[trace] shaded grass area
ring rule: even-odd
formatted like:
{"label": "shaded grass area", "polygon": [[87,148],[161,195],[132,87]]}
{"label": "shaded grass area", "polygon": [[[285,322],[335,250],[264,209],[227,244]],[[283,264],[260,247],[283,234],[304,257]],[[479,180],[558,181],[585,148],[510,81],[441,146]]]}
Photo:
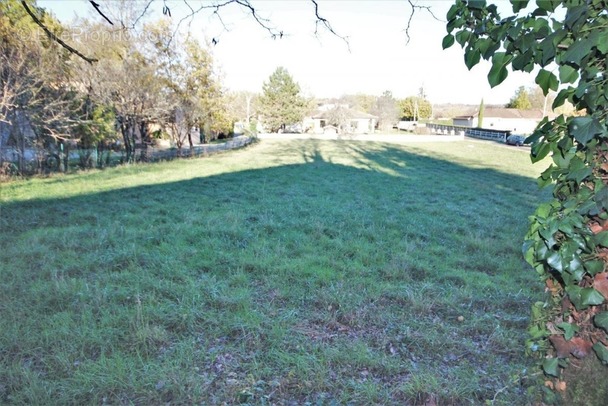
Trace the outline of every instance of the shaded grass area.
{"label": "shaded grass area", "polygon": [[495,398],[496,404],[521,404],[526,390],[512,381],[529,365],[522,352],[530,305],[542,292],[532,271],[522,262],[520,248],[527,218],[542,197],[533,179],[537,172],[522,153],[476,143],[423,144],[412,147],[375,143],[266,141],[244,150],[204,159],[145,165],[2,185],[0,276],[0,403],[55,404],[307,404],[420,404],[432,398],[444,404],[479,404]]}

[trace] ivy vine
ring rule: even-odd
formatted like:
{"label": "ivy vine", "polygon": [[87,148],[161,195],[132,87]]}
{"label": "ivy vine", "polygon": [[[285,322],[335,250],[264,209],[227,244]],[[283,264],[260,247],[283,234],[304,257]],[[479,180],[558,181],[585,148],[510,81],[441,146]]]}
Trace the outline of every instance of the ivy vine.
{"label": "ivy vine", "polygon": [[547,376],[558,378],[571,357],[583,358],[594,353],[604,364],[608,364],[608,190],[608,131],[606,119],[608,114],[608,0],[538,0],[532,4],[527,0],[511,0],[511,14],[501,18],[496,4],[489,4],[484,0],[457,0],[447,13],[447,34],[443,39],[444,49],[458,43],[464,50],[464,63],[470,69],[484,59],[492,62],[487,81],[493,87],[504,81],[511,70],[535,74],[537,83],[546,95],[551,90],[558,92],[553,105],[554,110],[569,101],[580,114],[573,116],[561,115],[551,120],[545,117],[527,141],[532,143],[531,160],[536,163],[550,155],[552,163],[538,179],[540,186],[553,186],[552,200],[539,206],[530,219],[530,224],[523,246],[524,257],[545,283],[548,299],[533,304],[526,352],[538,356],[540,366]]}

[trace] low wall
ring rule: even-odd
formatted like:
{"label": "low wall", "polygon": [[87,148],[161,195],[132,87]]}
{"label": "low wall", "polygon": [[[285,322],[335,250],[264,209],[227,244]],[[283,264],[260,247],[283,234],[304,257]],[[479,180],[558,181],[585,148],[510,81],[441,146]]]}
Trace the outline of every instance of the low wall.
{"label": "low wall", "polygon": [[[213,144],[201,144],[195,145],[192,149],[186,144],[179,152],[174,148],[167,148],[151,146],[143,149],[140,144],[135,150],[135,156],[139,159],[142,154],[146,155],[148,160],[156,160],[171,159],[180,156],[200,156],[242,147],[252,142],[253,138],[246,136],[237,136],[223,143]],[[0,149],[0,161],[13,162],[18,162],[21,152],[15,148],[10,147]],[[24,161],[34,161],[38,158],[54,153],[54,151],[49,151],[42,149],[26,148],[24,152]],[[70,151],[70,159],[78,159],[82,150],[73,147]],[[91,154],[95,159],[97,150],[91,150]]]}
{"label": "low wall", "polygon": [[207,144],[195,145],[191,150],[189,146],[183,146],[178,156],[178,149],[163,149],[149,148],[149,158],[153,160],[163,160],[176,158],[180,156],[197,156],[206,155],[242,147],[248,145],[253,141],[253,137],[243,136],[236,136],[231,139],[223,143],[213,144]]}
{"label": "low wall", "polygon": [[508,130],[499,130],[479,128],[475,128],[460,126],[433,124],[427,124],[427,127],[432,134],[459,134],[471,137],[490,140],[505,142],[507,137],[512,133]]}

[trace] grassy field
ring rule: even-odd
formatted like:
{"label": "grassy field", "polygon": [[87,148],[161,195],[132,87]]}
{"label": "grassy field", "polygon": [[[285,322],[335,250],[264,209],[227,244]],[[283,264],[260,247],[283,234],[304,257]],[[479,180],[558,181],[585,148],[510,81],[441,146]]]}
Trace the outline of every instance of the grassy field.
{"label": "grassy field", "polygon": [[520,248],[528,217],[543,197],[533,180],[543,168],[530,165],[527,153],[489,143],[467,141],[406,146],[375,143],[267,140],[241,150],[205,158],[126,167],[0,184],[0,403],[49,405],[114,404],[215,404],[296,405],[367,404],[406,405],[435,401],[439,404],[478,405],[487,401],[509,405],[526,403],[524,370],[530,366],[522,351],[530,304],[541,297],[543,288],[521,258]]}

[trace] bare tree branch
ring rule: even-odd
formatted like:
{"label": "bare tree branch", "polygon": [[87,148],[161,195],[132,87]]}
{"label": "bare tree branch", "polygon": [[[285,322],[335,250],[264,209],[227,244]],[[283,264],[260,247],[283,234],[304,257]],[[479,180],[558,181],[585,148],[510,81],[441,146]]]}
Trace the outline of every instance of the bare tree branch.
{"label": "bare tree branch", "polygon": [[[281,39],[286,35],[283,30],[279,30],[271,25],[271,20],[261,17],[256,9],[252,4],[250,0],[226,0],[210,3],[203,3],[197,8],[193,8],[191,4],[187,0],[183,0],[184,4],[189,8],[189,13],[178,21],[173,35],[177,33],[180,27],[186,20],[190,19],[189,26],[192,22],[194,16],[199,13],[205,10],[213,10],[213,14],[220,22],[226,31],[230,31],[229,30],[221,17],[220,10],[232,4],[235,4],[247,10],[255,22],[270,34],[271,38],[276,39]],[[59,44],[64,48],[89,63],[97,62],[97,59],[88,57],[62,40],[47,27],[32,11],[28,6],[25,0],[20,2],[34,22],[41,27],[49,38]],[[315,35],[319,35],[319,26],[321,26],[332,34],[345,42],[350,53],[350,44],[348,38],[337,33],[328,20],[320,15],[317,0],[310,0],[314,6],[316,20],[315,25]],[[129,25],[132,30],[148,11],[150,7],[155,0],[148,0],[141,14]],[[110,24],[114,25],[113,21],[101,11],[99,3],[93,0],[88,1],[102,17]],[[408,30],[415,8],[423,8],[432,14],[429,7],[415,6],[412,0],[408,0],[412,8],[412,14],[408,23]],[[163,13],[171,18],[171,12],[165,0],[163,8]],[[212,42],[215,46],[218,42],[218,38],[213,38]],[[409,33],[406,29],[406,33],[409,43]],[[123,28],[126,28],[123,21]]]}
{"label": "bare tree branch", "polygon": [[92,0],[89,1],[91,4],[96,10],[109,24],[114,25],[112,21],[99,9],[100,5],[94,1]]}
{"label": "bare tree branch", "polygon": [[416,0],[407,0],[411,8],[411,10],[405,30],[406,40],[406,45],[410,43],[411,37],[409,33],[414,15],[417,10],[422,10],[428,12],[432,17],[438,21],[443,22],[440,18],[436,17],[432,10],[432,6],[426,6],[418,5]]}
{"label": "bare tree branch", "polygon": [[[144,17],[148,10],[150,6],[153,2],[155,0],[150,0],[146,5],[143,10],[141,14],[137,17],[131,26],[131,28],[135,28],[135,27],[140,20]],[[123,23],[123,28],[125,28],[124,25]]]}
{"label": "bare tree branch", "polygon": [[187,0],[183,0],[184,2],[191,11],[192,12],[194,12],[194,10],[190,4],[189,4]]}
{"label": "bare tree branch", "polygon": [[241,6],[249,9],[252,16],[256,22],[270,33],[273,39],[276,39],[277,37],[282,38],[283,36],[283,31],[278,32],[273,28],[269,26],[269,20],[260,17],[256,12],[256,11],[251,4],[249,0],[233,0]]}
{"label": "bare tree branch", "polygon": [[339,38],[343,40],[346,44],[350,53],[350,44],[347,37],[342,36],[337,33],[333,28],[328,20],[319,14],[319,6],[316,0],[311,0],[314,6],[315,10],[316,23],[315,24],[315,35],[318,36],[318,28],[320,24],[327,29],[330,33]]}
{"label": "bare tree branch", "polygon": [[[189,4],[187,0],[183,0],[184,4],[190,9],[190,13],[180,19],[177,23],[172,37],[176,35],[180,27],[186,20],[191,20],[187,23],[189,29],[195,15],[206,10],[213,10],[212,15],[218,19],[224,28],[225,31],[230,31],[220,15],[220,10],[232,4],[236,4],[244,8],[249,10],[251,15],[258,25],[268,31],[272,39],[281,38],[284,36],[283,31],[278,31],[277,29],[270,26],[270,20],[261,17],[256,10],[251,4],[249,0],[226,0],[222,2],[216,2],[209,4],[204,3],[199,7],[195,9]],[[166,15],[172,16],[171,15],[166,4],[162,12]],[[212,40],[212,45],[218,45],[219,39],[215,36]],[[146,8],[155,0],[150,0],[146,7]]]}
{"label": "bare tree branch", "polygon": [[84,55],[74,48],[67,44],[51,31],[44,24],[30,9],[25,0],[22,0],[21,3],[26,11],[37,25],[40,26],[47,35],[51,40],[56,42],[64,48],[70,52],[78,56],[82,59],[91,64],[98,61],[98,60],[94,58],[90,58]]}

